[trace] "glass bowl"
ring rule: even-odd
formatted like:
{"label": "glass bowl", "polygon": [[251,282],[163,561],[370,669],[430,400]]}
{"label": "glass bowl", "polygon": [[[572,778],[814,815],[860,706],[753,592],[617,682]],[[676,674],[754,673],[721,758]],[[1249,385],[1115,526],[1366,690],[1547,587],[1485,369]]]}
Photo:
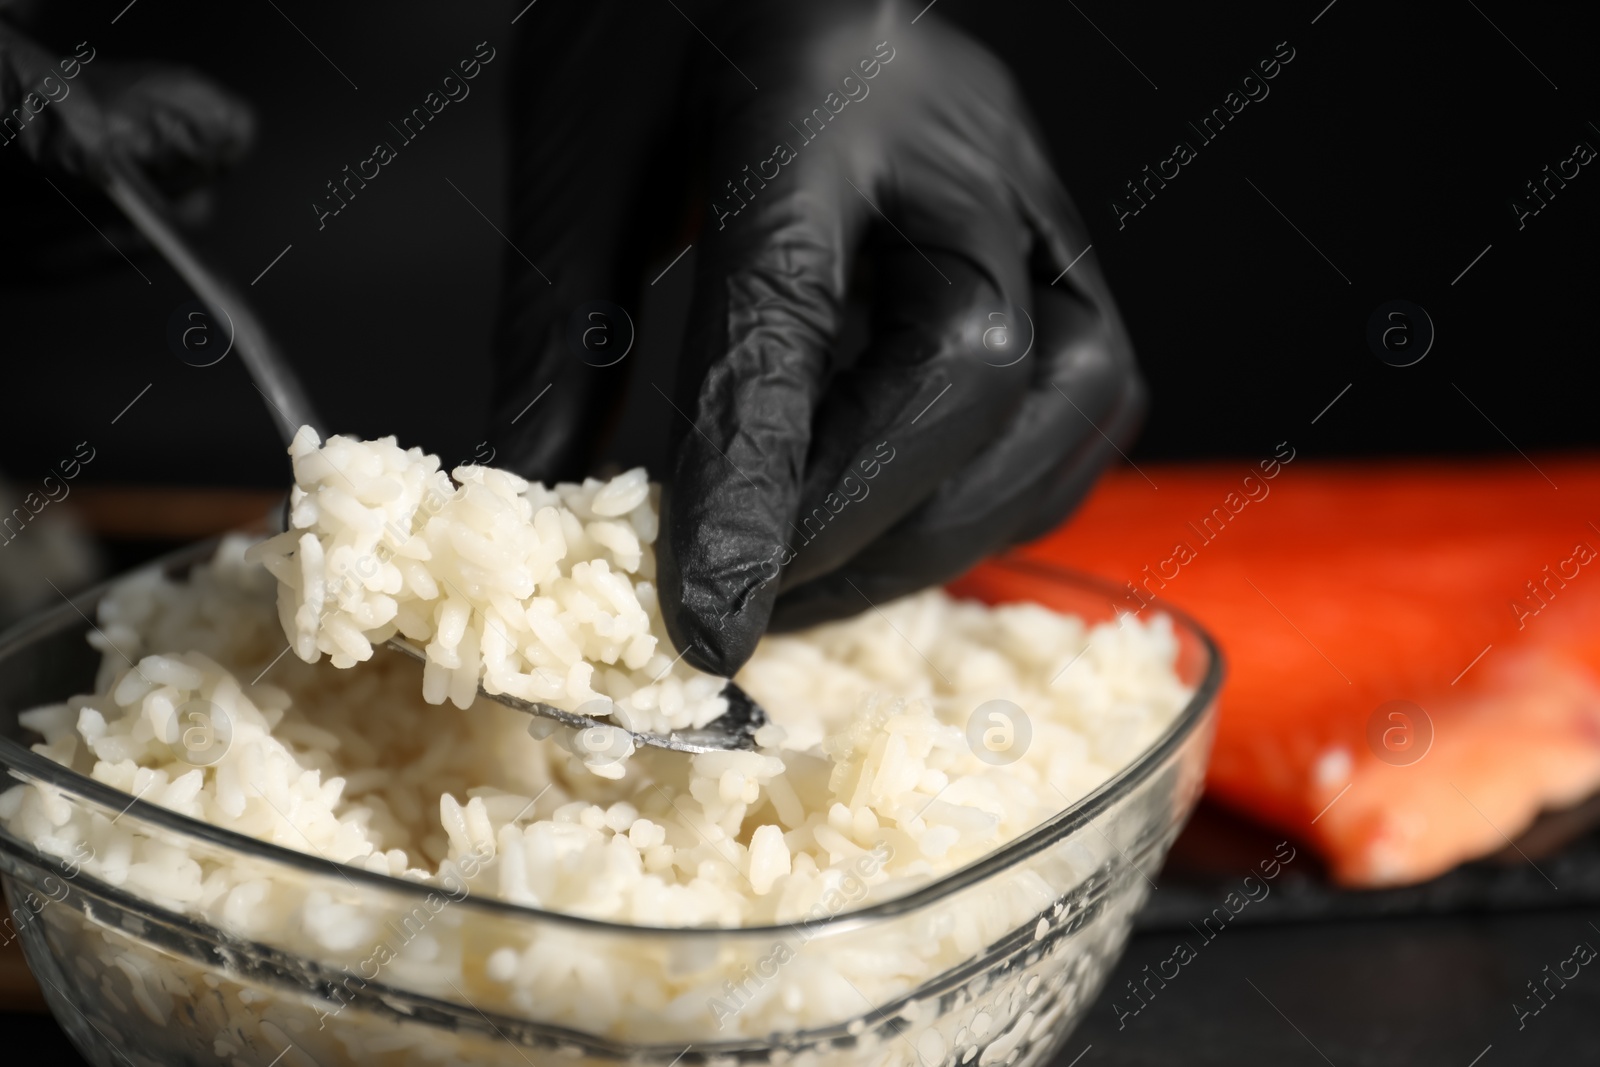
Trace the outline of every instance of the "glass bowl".
{"label": "glass bowl", "polygon": [[[41,785],[63,816],[83,811],[205,863],[225,863],[271,884],[277,920],[244,932],[217,908],[154,899],[93,876],[71,852],[57,856],[0,828],[0,876],[11,908],[11,926],[56,1018],[87,1059],[99,1067],[228,1063],[258,1067],[348,1064],[730,1064],[741,1062],[929,1067],[1033,1067],[1057,1049],[1097,994],[1122,949],[1165,853],[1200,796],[1223,665],[1213,641],[1192,619],[1164,605],[1179,644],[1177,671],[1194,696],[1159,740],[1098,789],[997,851],[897,898],[789,925],[722,929],[633,926],[544,911],[380,875],[250,838],[133,798],[30,751],[17,713],[91,689],[99,656],[85,641],[100,590],[37,616],[0,637],[0,762],[9,778]],[[1113,619],[1118,592],[1091,579],[1029,562],[989,562],[953,589],[993,603],[1029,600],[1094,621]],[[535,947],[562,963],[570,987],[546,999],[490,979],[486,961],[500,946]],[[829,1005],[825,1026],[752,1035],[737,1023],[742,1008],[797,988]],[[310,906],[343,905],[349,937],[312,939],[297,927]],[[638,983],[628,1002],[657,1002],[597,1026],[622,983]],[[179,552],[161,563],[175,575],[210,554],[210,543]],[[937,965],[908,978],[892,964],[908,952]],[[883,962],[881,976],[862,983],[863,961]],[[836,965],[849,954],[854,983]],[[594,1011],[573,1016],[573,996]]]}

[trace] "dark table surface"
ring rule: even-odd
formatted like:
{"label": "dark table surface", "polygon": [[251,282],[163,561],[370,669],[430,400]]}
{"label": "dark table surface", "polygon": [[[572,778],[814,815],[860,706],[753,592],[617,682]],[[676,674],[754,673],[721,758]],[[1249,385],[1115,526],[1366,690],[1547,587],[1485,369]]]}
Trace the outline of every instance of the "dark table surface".
{"label": "dark table surface", "polygon": [[1153,981],[1142,1008],[1127,988],[1172,955],[1179,933],[1137,934],[1093,1013],[1069,1040],[1059,1064],[1087,1050],[1079,1066],[1294,1064],[1364,1067],[1437,1064],[1455,1067],[1600,1062],[1600,975],[1587,966],[1553,996],[1539,1013],[1525,983],[1546,978],[1545,966],[1560,967],[1580,941],[1600,946],[1600,908],[1533,913],[1367,919],[1224,930],[1163,988]]}

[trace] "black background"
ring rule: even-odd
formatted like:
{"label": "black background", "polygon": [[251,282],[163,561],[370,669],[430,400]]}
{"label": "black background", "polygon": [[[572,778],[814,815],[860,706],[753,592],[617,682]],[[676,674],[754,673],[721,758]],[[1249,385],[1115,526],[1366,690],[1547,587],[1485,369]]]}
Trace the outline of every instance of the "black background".
{"label": "black background", "polygon": [[[1401,7],[1370,2],[1148,6],[940,0],[930,14],[961,22],[1009,61],[1031,100],[1129,322],[1154,399],[1134,460],[1256,455],[1292,430],[1310,433],[1309,456],[1453,454],[1592,447],[1590,302],[1599,179],[1587,167],[1519,231],[1510,200],[1581,140],[1600,146],[1589,43],[1571,6],[1458,3]],[[490,223],[504,220],[502,119],[515,5],[350,4],[332,8],[142,0],[110,24],[126,0],[50,8],[41,35],[63,53],[87,39],[103,61],[133,56],[181,61],[210,73],[257,105],[260,126],[254,155],[220,187],[203,241],[245,287],[312,387],[329,427],[370,436],[391,432],[458,462],[485,436],[487,355],[504,244]],[[169,319],[189,295],[90,190],[64,183],[58,194],[10,148],[0,150],[8,239],[1,313],[8,406],[0,427],[0,467],[24,482],[89,439],[99,452],[84,478],[149,483],[282,483],[281,447],[236,358],[202,370],[180,362],[166,343]],[[320,233],[311,202],[481,40],[500,50],[473,88]],[[1393,298],[1422,305],[1438,332],[1427,359],[1406,369],[1380,363],[1364,340],[1370,313]],[[1285,40],[1296,55],[1214,142],[1203,146],[1188,128]],[[1110,200],[1184,138],[1199,156],[1120,229]],[[100,269],[53,276],[36,252],[41,234],[103,252]],[[642,310],[646,340],[693,272],[679,266]],[[139,264],[150,285],[100,241],[66,196]],[[1352,388],[1312,431],[1302,430],[1347,384]],[[149,383],[153,388],[113,427],[113,418]],[[255,286],[247,285],[288,245],[292,247]]]}

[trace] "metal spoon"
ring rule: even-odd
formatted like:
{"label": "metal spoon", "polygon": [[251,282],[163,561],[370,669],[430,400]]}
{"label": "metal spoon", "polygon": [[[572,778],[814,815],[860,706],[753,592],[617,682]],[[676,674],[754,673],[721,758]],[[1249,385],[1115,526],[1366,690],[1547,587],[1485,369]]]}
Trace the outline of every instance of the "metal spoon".
{"label": "metal spoon", "polygon": [[[302,424],[322,432],[306,391],[242,293],[231,284],[217,267],[203,259],[172,223],[163,199],[133,166],[113,156],[101,176],[102,189],[156,249],[214,316],[233,325],[233,342],[253,382],[268,403],[281,436],[287,445]],[[630,732],[636,745],[658,747],[686,753],[755,749],[754,732],[768,721],[765,710],[731,680],[723,692],[729,703],[728,711],[704,727],[662,735]],[[615,727],[619,724],[500,694],[487,694],[480,684],[479,693],[490,700],[580,731],[596,727]],[[424,658],[422,651],[397,637],[386,642],[388,647],[420,661]],[[288,528],[288,501],[284,501],[283,526]]]}
{"label": "metal spoon", "polygon": [[[765,711],[746,693],[730,680],[721,695],[728,700],[728,711],[701,728],[677,731],[664,735],[629,731],[636,746],[647,745],[690,754],[713,751],[754,748],[753,733],[767,722]],[[480,684],[479,693],[503,705],[583,731],[596,727],[620,728],[618,722],[565,711],[543,703],[525,701],[506,694],[487,695]],[[385,643],[387,647],[420,662],[426,662],[425,652],[403,639],[393,637]]]}

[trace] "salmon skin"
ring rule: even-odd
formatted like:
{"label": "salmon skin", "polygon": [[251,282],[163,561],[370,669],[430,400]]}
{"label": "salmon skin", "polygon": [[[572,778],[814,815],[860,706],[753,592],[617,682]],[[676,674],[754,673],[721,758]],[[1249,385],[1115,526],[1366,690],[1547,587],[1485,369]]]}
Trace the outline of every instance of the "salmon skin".
{"label": "salmon skin", "polygon": [[[1600,458],[1337,465],[1292,460],[1272,471],[1263,463],[1173,467],[1111,472],[1072,523],[1019,551],[1020,556],[1099,575],[1124,589],[1123,611],[1149,613],[1156,595],[1188,611],[1216,636],[1230,662],[1207,787],[1214,799],[1311,845],[1343,885],[1376,886],[1415,883],[1506,846],[1541,810],[1575,805],[1600,787]],[[980,593],[986,580],[981,566],[958,586]]]}

